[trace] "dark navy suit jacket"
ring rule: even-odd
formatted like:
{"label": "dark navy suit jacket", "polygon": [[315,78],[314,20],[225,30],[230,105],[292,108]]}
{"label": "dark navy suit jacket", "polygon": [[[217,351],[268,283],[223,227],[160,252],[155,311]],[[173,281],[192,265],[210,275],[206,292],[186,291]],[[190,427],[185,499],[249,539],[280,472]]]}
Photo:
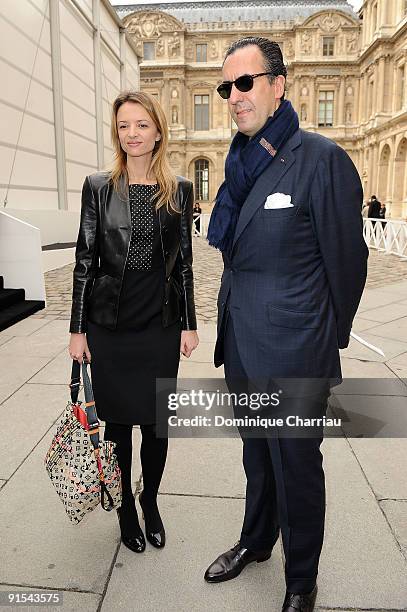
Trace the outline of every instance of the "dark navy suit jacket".
{"label": "dark navy suit jacket", "polygon": [[[278,153],[276,158],[258,179],[249,194],[241,210],[236,229],[231,257],[224,256],[224,269],[218,301],[218,338],[215,351],[215,366],[223,364],[223,343],[220,331],[227,304],[232,318],[241,361],[250,380],[279,377],[341,379],[339,348],[347,347],[352,324],[366,280],[368,250],[363,239],[361,209],[363,198],[362,186],[357,170],[347,153],[333,141],[322,136],[298,129]],[[276,192],[291,196],[292,207],[273,210],[264,208],[267,197]]]}

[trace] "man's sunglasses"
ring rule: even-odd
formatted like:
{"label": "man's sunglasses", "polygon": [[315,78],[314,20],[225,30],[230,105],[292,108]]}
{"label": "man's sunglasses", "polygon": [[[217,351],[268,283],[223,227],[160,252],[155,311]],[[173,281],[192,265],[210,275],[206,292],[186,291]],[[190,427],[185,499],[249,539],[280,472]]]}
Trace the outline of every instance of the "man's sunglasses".
{"label": "man's sunglasses", "polygon": [[234,81],[226,81],[220,84],[217,88],[218,93],[223,99],[227,99],[230,97],[233,83],[237,89],[242,92],[246,92],[250,91],[253,87],[255,78],[266,75],[272,75],[272,72],[264,72],[262,73],[254,74],[252,75],[246,74],[239,77]]}

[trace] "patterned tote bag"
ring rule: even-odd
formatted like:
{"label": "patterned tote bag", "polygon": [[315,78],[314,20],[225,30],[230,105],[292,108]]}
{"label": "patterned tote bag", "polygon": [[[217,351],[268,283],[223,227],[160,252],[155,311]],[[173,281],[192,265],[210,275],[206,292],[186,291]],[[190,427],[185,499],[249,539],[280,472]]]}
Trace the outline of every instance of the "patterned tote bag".
{"label": "patterned tote bag", "polygon": [[121,474],[114,451],[116,444],[111,441],[101,441],[99,434],[99,422],[97,418],[92,388],[87,369],[88,363],[82,362],[82,377],[84,389],[85,402],[78,401],[80,385],[80,363],[73,361],[70,387],[71,399],[57,425],[57,429],[45,459],[45,467],[53,485],[61,500],[68,516],[73,523],[77,524],[100,503],[104,510],[110,511],[121,504]]}

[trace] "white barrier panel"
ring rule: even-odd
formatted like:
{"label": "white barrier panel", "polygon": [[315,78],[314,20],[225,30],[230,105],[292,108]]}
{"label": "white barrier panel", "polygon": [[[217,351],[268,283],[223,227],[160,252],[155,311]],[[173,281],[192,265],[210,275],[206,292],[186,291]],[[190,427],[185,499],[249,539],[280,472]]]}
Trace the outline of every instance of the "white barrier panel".
{"label": "white barrier panel", "polygon": [[388,254],[393,254],[405,259],[407,259],[407,222],[395,220],[369,219],[364,217],[363,222],[363,232],[366,244],[369,248],[373,248]]}
{"label": "white barrier panel", "polygon": [[39,229],[0,210],[0,274],[4,279],[4,288],[24,288],[26,300],[33,300],[46,301],[45,285],[43,272],[41,238]]}
{"label": "white barrier panel", "polygon": [[193,220],[193,236],[197,236],[206,237],[210,217],[210,213],[203,213],[196,215],[194,213]]}

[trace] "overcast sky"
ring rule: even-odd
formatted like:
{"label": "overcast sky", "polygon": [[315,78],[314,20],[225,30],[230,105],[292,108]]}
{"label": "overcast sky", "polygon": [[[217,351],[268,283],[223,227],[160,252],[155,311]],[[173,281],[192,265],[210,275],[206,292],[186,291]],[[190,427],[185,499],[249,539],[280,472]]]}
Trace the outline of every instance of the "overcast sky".
{"label": "overcast sky", "polygon": [[[149,0],[110,0],[111,4],[114,5],[140,4],[150,3]],[[348,3],[353,6],[356,10],[359,9],[363,1],[364,0],[348,0]],[[187,1],[201,3],[210,0],[189,0]],[[180,1],[178,0],[161,0],[164,2],[169,2],[171,3]]]}

